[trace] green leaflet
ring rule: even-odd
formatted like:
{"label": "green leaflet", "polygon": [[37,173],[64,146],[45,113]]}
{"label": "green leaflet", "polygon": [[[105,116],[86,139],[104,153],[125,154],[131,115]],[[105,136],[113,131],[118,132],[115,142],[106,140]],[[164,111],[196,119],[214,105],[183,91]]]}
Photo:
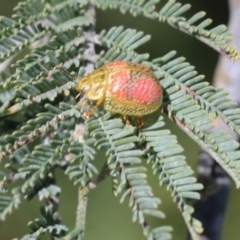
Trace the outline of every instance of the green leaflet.
{"label": "green leaflet", "polygon": [[[157,210],[160,200],[156,198],[152,197],[152,191],[146,180],[146,168],[138,166],[141,162],[140,157],[144,154],[140,149],[136,149],[136,144],[139,140],[135,134],[137,129],[129,125],[123,125],[121,120],[117,118],[113,119],[109,119],[110,115],[107,114],[102,117],[90,119],[87,122],[87,128],[91,133],[92,130],[94,136],[95,129],[101,128],[103,134],[97,135],[95,145],[110,149],[107,151],[109,158],[107,163],[110,169],[110,174],[114,178],[120,174],[120,181],[116,189],[116,194],[121,193],[125,187],[126,189],[121,199],[121,203],[129,195],[129,205],[133,210],[133,221],[138,220],[141,225],[146,222],[145,227],[143,226],[144,233],[150,240],[153,236],[153,235],[146,221],[145,216],[149,215],[160,218],[166,217],[161,211]],[[160,234],[162,236],[166,234],[170,235],[170,230],[168,228]],[[102,145],[102,142],[107,142],[107,145]]]}
{"label": "green leaflet", "polygon": [[97,6],[103,9],[112,8],[119,8],[122,13],[130,12],[133,16],[140,15],[140,14],[148,18],[153,19],[159,19],[159,21],[165,21],[171,26],[175,28],[188,34],[192,35],[198,39],[211,47],[217,51],[227,54],[232,60],[238,60],[239,58],[235,47],[229,47],[227,44],[232,38],[225,25],[220,25],[209,30],[205,28],[211,24],[212,20],[210,19],[206,19],[201,22],[197,25],[193,25],[205,16],[205,12],[200,12],[195,14],[188,19],[182,16],[185,12],[189,10],[191,6],[190,4],[182,4],[173,0],[169,0],[160,8],[159,12],[155,11],[156,7],[155,5],[159,2],[158,0],[154,1],[155,0],[144,3],[144,1],[124,0],[96,0]]}
{"label": "green leaflet", "polygon": [[[177,203],[185,221],[186,221],[190,233],[193,239],[198,239],[198,234],[202,232],[202,226],[195,227],[192,223],[195,219],[184,209],[188,209],[188,205],[190,207],[186,202],[186,198],[194,199],[198,199],[201,197],[197,191],[203,188],[202,184],[196,183],[196,178],[191,176],[193,172],[186,162],[184,156],[177,154],[182,152],[181,146],[175,141],[176,137],[166,138],[166,136],[171,136],[169,131],[160,128],[164,127],[163,117],[159,117],[158,121],[159,129],[143,128],[141,131],[141,135],[142,141],[146,144],[149,149],[147,152],[148,162],[152,164],[154,173],[159,175],[160,180],[160,184],[166,184],[168,189],[172,194],[173,199]],[[156,135],[156,138],[151,137]]]}
{"label": "green leaflet", "polygon": [[60,108],[54,108],[55,114],[53,113],[53,109],[50,104],[46,105],[46,109],[48,109],[51,111],[44,113],[38,113],[35,119],[31,119],[18,130],[6,135],[1,137],[0,139],[1,155],[1,159],[12,153],[41,135],[42,134],[52,128],[56,129],[60,127],[61,123],[65,118],[72,117],[78,118],[80,115],[79,111],[73,108],[73,105],[69,105],[66,109],[66,104],[60,104]]}
{"label": "green leaflet", "polygon": [[17,209],[20,204],[22,200],[22,197],[20,193],[15,193],[14,196],[9,197],[11,196],[2,195],[1,193],[0,198],[0,221],[4,221],[6,219],[7,215],[11,213],[16,209]]}

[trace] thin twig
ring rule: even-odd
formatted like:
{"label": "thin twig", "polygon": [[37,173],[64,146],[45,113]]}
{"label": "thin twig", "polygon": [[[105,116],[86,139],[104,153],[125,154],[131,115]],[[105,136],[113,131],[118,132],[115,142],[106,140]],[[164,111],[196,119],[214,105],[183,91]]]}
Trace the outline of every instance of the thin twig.
{"label": "thin twig", "polygon": [[[87,40],[85,48],[84,54],[88,59],[85,67],[86,71],[85,73],[87,74],[93,71],[94,67],[93,56],[95,56],[95,50],[94,39],[95,33],[94,29],[95,25],[95,14],[96,16],[94,5],[90,2],[88,10],[86,12],[86,16],[89,18],[91,25],[87,28],[85,33],[87,37]],[[78,203],[76,217],[76,228],[80,229],[80,234],[79,232],[78,238],[79,240],[84,238],[85,225],[86,219],[86,213],[88,198],[87,194],[88,194],[90,188],[90,184],[89,186],[80,187],[78,191]]]}

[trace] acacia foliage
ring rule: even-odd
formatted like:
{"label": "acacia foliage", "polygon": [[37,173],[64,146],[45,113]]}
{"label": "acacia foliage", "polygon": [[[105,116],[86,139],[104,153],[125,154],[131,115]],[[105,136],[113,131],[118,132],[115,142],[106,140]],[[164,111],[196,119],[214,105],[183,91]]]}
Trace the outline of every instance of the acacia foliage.
{"label": "acacia foliage", "polygon": [[[1,36],[0,41],[0,62],[11,59],[9,66],[15,70],[10,73],[7,69],[1,73],[0,99],[1,103],[0,113],[1,119],[0,156],[6,167],[1,173],[0,217],[2,221],[26,199],[30,200],[37,195],[46,202],[45,207],[41,208],[41,219],[37,219],[29,223],[31,231],[21,239],[37,239],[43,234],[50,234],[52,238],[82,239],[84,232],[84,206],[85,196],[79,199],[77,227],[71,231],[61,223],[58,211],[58,196],[61,191],[54,174],[57,168],[63,169],[79,190],[85,194],[104,177],[111,177],[113,182],[113,191],[115,195],[121,194],[121,201],[127,198],[133,211],[133,221],[139,222],[147,239],[171,239],[172,226],[164,226],[164,221],[159,221],[161,226],[153,228],[148,222],[148,215],[162,219],[166,216],[159,208],[160,200],[154,196],[151,187],[146,180],[147,170],[143,163],[144,159],[152,165],[153,173],[159,175],[160,183],[166,186],[182,215],[193,239],[197,239],[203,229],[200,222],[192,217],[193,207],[187,203],[189,199],[199,200],[202,186],[193,175],[193,171],[186,161],[183,150],[177,139],[165,125],[164,114],[172,120],[219,163],[232,178],[238,188],[240,184],[240,153],[237,149],[239,145],[230,135],[223,131],[213,131],[212,121],[218,117],[239,135],[240,131],[240,110],[224,90],[215,88],[204,81],[203,75],[199,75],[190,64],[186,62],[184,57],[176,57],[176,52],[172,51],[156,59],[151,59],[148,54],[139,54],[136,49],[149,40],[150,36],[134,29],[126,29],[122,26],[114,26],[110,29],[94,32],[95,16],[95,9],[115,8],[124,13],[128,12],[134,16],[140,15],[158,21],[167,23],[172,27],[191,35],[234,60],[240,59],[235,48],[227,45],[232,36],[223,25],[209,29],[211,20],[204,18],[205,12],[198,12],[188,19],[182,15],[191,7],[188,3],[183,5],[173,0],[166,1],[157,9],[158,0],[141,1],[129,0],[43,0],[27,0],[19,3],[12,18],[0,17]],[[120,116],[109,113],[100,107],[87,120],[84,115],[85,110],[84,99],[76,99],[75,79],[60,69],[63,67],[80,78],[92,67],[97,68],[110,61],[116,60],[140,62],[152,69],[163,88],[163,108],[155,114],[155,120],[150,123],[146,120],[144,127],[138,129],[137,124],[127,125]],[[105,165],[99,174],[94,162],[97,149],[106,149]],[[15,56],[20,52],[26,55],[15,62]],[[15,187],[11,184],[23,179],[24,182]],[[98,46],[99,52],[88,52]]]}

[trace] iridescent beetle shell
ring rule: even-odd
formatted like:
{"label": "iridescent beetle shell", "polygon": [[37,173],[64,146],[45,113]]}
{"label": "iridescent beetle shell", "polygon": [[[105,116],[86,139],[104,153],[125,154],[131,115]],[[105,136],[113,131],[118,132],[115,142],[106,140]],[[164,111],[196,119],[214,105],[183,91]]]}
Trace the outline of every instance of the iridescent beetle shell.
{"label": "iridescent beetle shell", "polygon": [[77,91],[83,91],[86,95],[88,99],[97,101],[97,106],[102,103],[105,110],[112,112],[130,116],[141,116],[149,114],[157,110],[161,106],[162,100],[162,89],[156,77],[150,69],[141,64],[121,61],[113,61],[115,62],[110,62],[99,68],[80,80],[78,82],[76,86]]}

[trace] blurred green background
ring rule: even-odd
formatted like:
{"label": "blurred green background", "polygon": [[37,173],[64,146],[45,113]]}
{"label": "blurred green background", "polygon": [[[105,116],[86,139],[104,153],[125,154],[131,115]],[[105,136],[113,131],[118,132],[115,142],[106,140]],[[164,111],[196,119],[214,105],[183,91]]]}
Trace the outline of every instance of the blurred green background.
{"label": "blurred green background", "polygon": [[[135,18],[127,14],[123,15],[114,9],[110,11],[97,11],[97,31],[115,26],[121,25],[143,31],[148,34],[152,35],[152,40],[139,49],[139,52],[149,52],[152,58],[161,56],[172,50],[177,50],[179,56],[185,56],[188,61],[195,66],[198,72],[205,75],[207,80],[211,82],[219,54],[212,49],[195,39],[170,27],[166,24],[161,23],[140,17]],[[89,196],[87,221],[86,236],[86,240],[141,240],[145,239],[138,223],[132,223],[131,219],[132,214],[126,202],[119,205],[119,198],[116,199],[111,192],[111,182],[107,180],[96,189],[91,192]],[[23,236],[28,230],[27,224],[29,220],[40,217],[39,208],[41,204],[36,198],[30,202],[24,202],[0,227],[0,240],[7,240]],[[158,179],[150,174],[149,181],[153,188],[154,193],[163,200],[159,208],[166,213],[167,219],[159,221],[152,220],[153,225],[172,224],[174,228],[173,240],[184,240],[186,235],[186,228],[182,218],[176,206],[173,202],[169,194],[164,187],[159,188]],[[71,230],[75,226],[75,213],[77,201],[77,190],[63,173],[59,171],[57,183],[62,187],[62,193],[60,197],[60,211],[63,221]],[[228,18],[228,5],[227,0],[178,0],[183,3],[192,3],[192,8],[186,16],[190,16],[199,11],[207,11],[207,17],[214,19],[212,27],[221,24],[227,24]],[[223,240],[235,240],[239,239],[240,232],[239,223],[240,209],[238,205],[240,197],[240,190],[237,191],[233,185],[226,216],[225,225],[223,231]],[[170,128],[179,138],[180,142],[185,149],[185,154],[190,164],[195,167],[197,158],[198,148],[196,144],[169,121],[167,128]],[[18,0],[0,0],[0,15],[11,16],[13,7],[17,4]],[[103,163],[102,157],[104,153],[99,153],[99,158],[95,161],[100,167]]]}

